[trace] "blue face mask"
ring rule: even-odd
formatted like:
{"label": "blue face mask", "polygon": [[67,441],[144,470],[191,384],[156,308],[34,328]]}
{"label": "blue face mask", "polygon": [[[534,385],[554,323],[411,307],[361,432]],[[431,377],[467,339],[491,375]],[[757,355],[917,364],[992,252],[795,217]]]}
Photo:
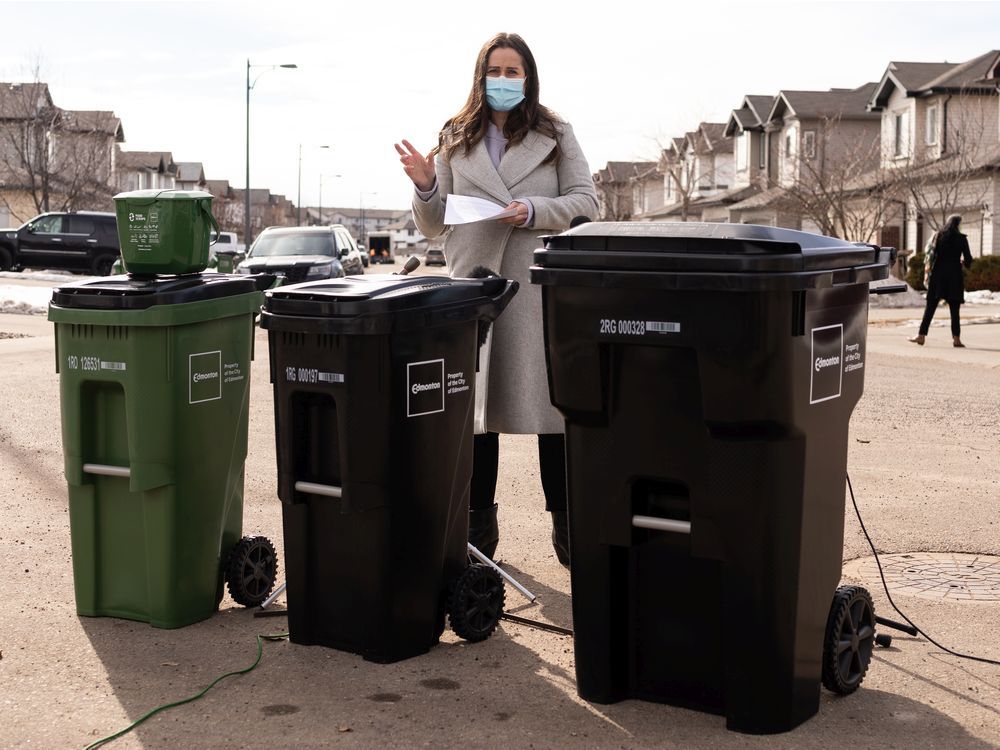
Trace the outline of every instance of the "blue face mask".
{"label": "blue face mask", "polygon": [[524,88],[525,78],[486,77],[486,97],[489,107],[495,111],[506,112],[512,110],[524,100]]}

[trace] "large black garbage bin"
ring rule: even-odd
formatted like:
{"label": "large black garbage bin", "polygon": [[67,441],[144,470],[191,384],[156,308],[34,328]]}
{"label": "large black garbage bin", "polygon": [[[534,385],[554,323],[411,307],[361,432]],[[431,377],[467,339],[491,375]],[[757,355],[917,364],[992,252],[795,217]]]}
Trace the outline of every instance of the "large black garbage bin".
{"label": "large black garbage bin", "polygon": [[467,567],[468,500],[472,466],[473,398],[478,355],[477,334],[481,322],[496,319],[516,291],[518,283],[504,279],[450,279],[442,277],[363,276],[306,283],[268,291],[260,325],[269,333],[271,378],[274,385],[279,497],[282,503],[290,639],[299,644],[321,644],[360,654],[372,661],[391,662],[426,652],[443,632],[449,587]]}
{"label": "large black garbage bin", "polygon": [[817,712],[825,627],[841,571],[848,422],[863,389],[869,281],[886,277],[890,250],[788,230],[747,225],[591,223],[550,238],[536,254],[531,281],[542,285],[551,397],[566,418],[576,670],[580,697],[603,704],[633,697],[724,713],[730,729],[758,733],[789,730]]}

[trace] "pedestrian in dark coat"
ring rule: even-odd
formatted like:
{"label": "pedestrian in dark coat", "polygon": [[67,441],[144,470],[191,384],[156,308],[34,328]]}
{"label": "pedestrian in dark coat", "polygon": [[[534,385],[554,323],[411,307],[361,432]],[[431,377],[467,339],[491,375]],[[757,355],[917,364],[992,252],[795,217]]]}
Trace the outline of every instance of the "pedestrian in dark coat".
{"label": "pedestrian in dark coat", "polygon": [[931,266],[928,280],[925,312],[917,336],[908,340],[920,345],[924,344],[934,314],[941,300],[945,300],[949,306],[951,314],[951,329],[954,347],[965,347],[960,338],[960,305],[964,303],[964,283],[962,267],[971,268],[972,260],[967,237],[957,230],[962,218],[958,215],[953,215],[948,218],[946,225],[937,235],[933,245],[933,259],[927,259]]}

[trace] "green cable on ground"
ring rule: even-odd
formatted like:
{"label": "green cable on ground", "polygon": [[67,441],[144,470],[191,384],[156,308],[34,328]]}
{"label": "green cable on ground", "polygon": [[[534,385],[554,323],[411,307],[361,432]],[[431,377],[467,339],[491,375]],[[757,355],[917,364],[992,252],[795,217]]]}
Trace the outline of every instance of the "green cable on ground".
{"label": "green cable on ground", "polygon": [[267,635],[257,634],[257,655],[255,661],[247,668],[227,673],[219,677],[197,694],[184,699],[157,707],[151,710],[120,731],[102,738],[87,746],[84,750],[92,750],[128,733],[145,721],[158,713],[168,709],[186,704],[202,698],[211,688],[227,677],[241,675],[248,673],[257,667],[262,657],[263,640],[275,641],[282,640],[288,637],[288,633]]}

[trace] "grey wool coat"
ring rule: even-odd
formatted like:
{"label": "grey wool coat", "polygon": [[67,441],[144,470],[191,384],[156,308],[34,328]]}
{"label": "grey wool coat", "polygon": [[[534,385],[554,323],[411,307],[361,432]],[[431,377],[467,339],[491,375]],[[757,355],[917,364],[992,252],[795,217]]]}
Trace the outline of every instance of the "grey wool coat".
{"label": "grey wool coat", "polygon": [[[575,216],[597,219],[598,203],[590,169],[569,124],[561,122],[557,136],[560,153],[559,163],[542,164],[556,145],[556,140],[533,131],[503,154],[498,168],[494,168],[482,139],[466,156],[460,147],[447,159],[440,153],[436,158],[438,189],[426,202],[414,194],[413,211],[416,226],[430,239],[446,232],[445,249],[453,277],[465,277],[477,266],[485,266],[501,276],[519,281],[520,289],[493,327],[487,391],[486,426],[489,431],[512,434],[562,433],[564,429],[562,417],[551,405],[548,389],[543,336],[541,289],[528,281],[533,251],[542,246],[539,236],[566,230]],[[446,196],[450,194],[473,196],[504,205],[520,198],[529,199],[535,211],[531,228],[518,228],[492,220],[446,227],[443,223]]]}

